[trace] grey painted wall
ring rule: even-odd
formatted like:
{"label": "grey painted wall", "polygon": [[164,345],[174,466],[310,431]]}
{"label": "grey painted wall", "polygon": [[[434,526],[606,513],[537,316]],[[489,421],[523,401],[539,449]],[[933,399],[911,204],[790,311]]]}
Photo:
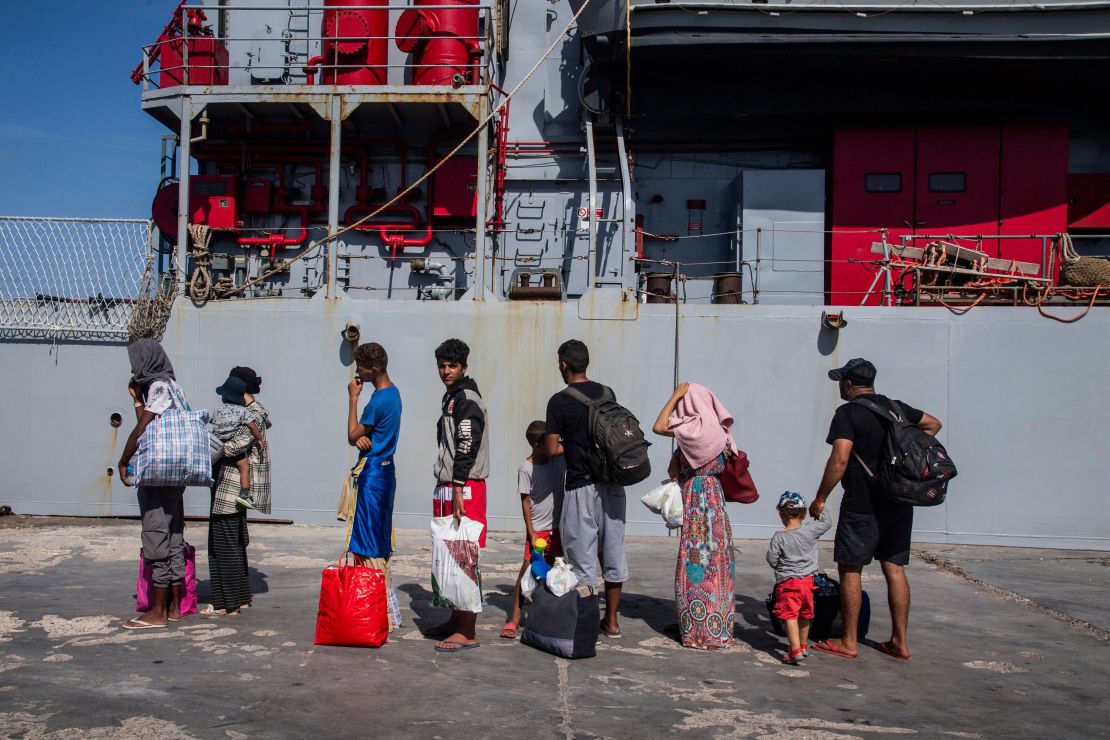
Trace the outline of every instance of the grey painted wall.
{"label": "grey painted wall", "polygon": [[[824,371],[860,354],[877,363],[879,390],[919,406],[944,421],[942,437],[961,469],[944,506],[918,511],[916,538],[925,541],[1110,549],[1110,512],[1103,500],[1110,483],[1101,423],[1110,413],[1105,387],[1110,361],[1102,350],[1110,327],[1110,313],[1097,310],[1075,325],[1059,326],[1026,309],[979,308],[962,317],[931,309],[847,309],[848,326],[836,337],[819,330],[820,307],[760,306],[681,306],[681,376],[713,387],[738,419],[737,440],[749,452],[763,497],[752,506],[729,505],[736,537],[767,537],[776,526],[775,496],[787,488],[812,496],[829,450],[823,439],[838,398]],[[217,402],[213,390],[233,364],[251,364],[265,379],[260,399],[273,415],[275,516],[313,523],[331,523],[342,477],[355,455],[345,442],[346,384],[352,369],[338,333],[348,319],[361,323],[363,339],[381,341],[391,353],[391,371],[404,403],[395,522],[399,528],[424,528],[428,519],[435,423],[441,392],[431,352],[441,339],[457,335],[472,344],[471,370],[487,399],[491,416],[493,470],[490,482],[490,528],[518,530],[523,526],[514,489],[516,467],[527,452],[522,433],[530,419],[543,417],[547,397],[561,386],[555,366],[555,347],[566,338],[579,337],[593,348],[590,376],[613,386],[620,398],[649,426],[673,384],[675,315],[673,305],[606,304],[602,299],[562,304],[383,301],[259,300],[176,308],[164,343],[194,408]],[[136,514],[135,494],[109,475],[130,427],[126,354],[122,345],[0,342],[5,423],[0,429],[0,461],[6,473],[0,499],[20,513]],[[663,527],[637,500],[651,487],[646,483],[629,490],[630,532],[661,535]],[[670,449],[669,440],[655,439],[653,462],[661,478]],[[186,495],[190,513],[206,512],[208,492],[191,488]],[[125,415],[124,427],[113,431],[107,420],[113,411]]]}

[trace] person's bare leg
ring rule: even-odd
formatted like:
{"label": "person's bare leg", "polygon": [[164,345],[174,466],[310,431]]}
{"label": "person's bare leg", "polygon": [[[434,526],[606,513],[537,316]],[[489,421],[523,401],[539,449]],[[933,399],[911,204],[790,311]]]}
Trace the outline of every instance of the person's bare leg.
{"label": "person's bare leg", "polygon": [[181,613],[180,608],[182,584],[175,584],[170,587],[168,596],[167,609],[167,619],[176,621],[181,619]]}
{"label": "person's bare leg", "polygon": [[810,620],[800,616],[798,620],[799,636],[799,646],[805,651],[808,647],[808,639],[810,627]]}
{"label": "person's bare leg", "polygon": [[435,645],[437,649],[452,651],[460,650],[462,645],[479,644],[476,635],[476,612],[454,611],[452,617],[457,626],[454,632]]}
{"label": "person's bare leg", "polygon": [[245,489],[250,489],[250,468],[248,455],[244,454],[241,458],[236,461],[236,466],[238,470],[240,479],[240,488]]}
{"label": "person's bare leg", "polygon": [[605,630],[611,634],[615,634],[620,632],[618,621],[618,612],[623,583],[605,581],[605,600],[606,604],[603,622]]}
{"label": "person's bare leg", "polygon": [[857,633],[858,619],[862,601],[861,578],[862,566],[838,564],[838,569],[840,580],[840,606],[842,618],[843,632],[842,637],[838,639],[830,639],[826,641],[836,650],[855,657],[858,653]]}
{"label": "person's bare leg", "polygon": [[892,650],[895,654],[907,658],[910,654],[907,640],[908,618],[910,603],[910,589],[905,573],[904,566],[882,561],[881,566],[886,579],[888,595],[888,603],[891,615],[892,631],[889,643]]}
{"label": "person's bare leg", "polygon": [[169,589],[166,587],[152,586],[151,591],[152,596],[150,609],[129,622],[143,622],[147,624],[158,625],[164,625],[168,624],[168,593]]}
{"label": "person's bare leg", "polygon": [[783,621],[788,640],[791,654],[801,649],[801,644],[799,619],[784,619]]}
{"label": "person's bare leg", "polygon": [[521,613],[523,597],[521,590],[521,581],[524,574],[528,571],[530,564],[526,561],[522,566],[515,583],[513,598],[513,607],[508,621],[515,626],[519,627],[521,619]]}

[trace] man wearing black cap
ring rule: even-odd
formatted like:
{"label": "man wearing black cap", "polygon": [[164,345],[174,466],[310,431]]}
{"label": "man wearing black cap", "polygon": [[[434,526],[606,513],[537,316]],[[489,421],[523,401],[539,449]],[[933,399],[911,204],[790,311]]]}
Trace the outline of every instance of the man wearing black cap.
{"label": "man wearing black cap", "polygon": [[813,644],[814,649],[847,658],[855,658],[858,652],[857,627],[862,596],[861,570],[874,559],[879,559],[887,584],[892,623],[892,635],[890,641],[878,643],[878,649],[898,659],[908,660],[910,656],[906,636],[911,592],[903,569],[909,560],[913,510],[911,506],[891,502],[879,491],[868,472],[877,470],[886,431],[879,415],[853,400],[864,396],[889,409],[897,402],[904,417],[933,436],[942,428],[939,420],[900,401],[896,402],[874,392],[876,369],[872,363],[862,358],[853,358],[842,367],[828,372],[828,377],[839,383],[840,397],[847,402],[837,408],[826,440],[832,447],[822,480],[810,508],[811,516],[819,517],[833,488],[841,482],[844,490],[835,538],[834,555],[840,577],[840,596],[844,630],[841,640],[826,640]]}

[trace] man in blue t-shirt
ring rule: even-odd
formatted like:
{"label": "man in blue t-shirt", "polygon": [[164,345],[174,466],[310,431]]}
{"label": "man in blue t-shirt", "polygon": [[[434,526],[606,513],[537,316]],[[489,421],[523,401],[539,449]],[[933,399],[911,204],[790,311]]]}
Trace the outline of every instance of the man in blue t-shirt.
{"label": "man in blue t-shirt", "polygon": [[[396,485],[394,456],[398,441],[402,408],[400,394],[387,375],[388,357],[384,348],[375,342],[358,346],[355,351],[356,375],[348,385],[349,405],[347,436],[349,444],[359,449],[361,470],[358,474],[357,495],[348,549],[362,560],[379,559],[387,560],[392,553],[392,517]],[[357,415],[357,403],[362,389],[368,383],[375,389],[361,416]],[[382,567],[379,563],[370,567]]]}

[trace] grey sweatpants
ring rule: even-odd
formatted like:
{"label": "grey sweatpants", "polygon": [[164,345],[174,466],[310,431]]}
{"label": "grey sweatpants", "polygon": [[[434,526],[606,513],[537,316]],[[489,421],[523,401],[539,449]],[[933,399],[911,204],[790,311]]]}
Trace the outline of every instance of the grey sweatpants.
{"label": "grey sweatpants", "polygon": [[590,484],[583,487],[566,491],[563,502],[559,534],[561,543],[572,570],[582,585],[593,587],[597,584],[597,565],[600,560],[604,582],[622,583],[629,578],[624,542],[626,499],[623,487],[611,484]]}
{"label": "grey sweatpants", "polygon": [[144,558],[152,565],[152,582],[155,587],[166,587],[185,582],[186,566],[184,552],[184,522],[183,499],[184,487],[162,487],[140,486],[138,490],[138,498],[142,520],[142,531],[141,538]]}

